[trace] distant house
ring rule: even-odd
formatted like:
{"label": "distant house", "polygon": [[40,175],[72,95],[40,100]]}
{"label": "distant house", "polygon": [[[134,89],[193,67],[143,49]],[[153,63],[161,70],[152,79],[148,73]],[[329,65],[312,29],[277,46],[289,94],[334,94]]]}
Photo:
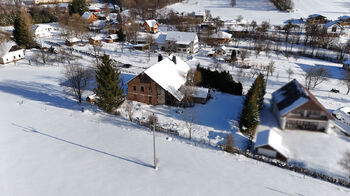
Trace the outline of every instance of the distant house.
{"label": "distant house", "polygon": [[306,23],[308,24],[312,24],[321,25],[328,23],[330,21],[327,19],[328,18],[319,14],[311,14],[313,15],[308,15],[310,16],[306,19]]}
{"label": "distant house", "polygon": [[35,37],[51,37],[53,29],[50,25],[44,24],[36,24],[38,25],[34,25],[34,33]]}
{"label": "distant house", "polygon": [[345,61],[343,63],[343,69],[350,71],[350,59]]}
{"label": "distant house", "polygon": [[100,44],[102,40],[103,39],[99,36],[94,36],[89,38],[89,43],[93,45]]}
{"label": "distant house", "polygon": [[339,36],[342,30],[342,28],[340,24],[339,25],[339,21],[331,21],[327,23],[324,26],[325,30],[326,28],[327,34],[335,36]]}
{"label": "distant house", "polygon": [[292,19],[287,20],[283,23],[286,25],[290,24],[291,26],[292,24],[292,29],[296,30],[298,29],[302,29],[304,28],[306,23],[303,18],[297,19],[292,18]]}
{"label": "distant house", "polygon": [[342,16],[337,19],[341,22],[338,23],[343,27],[350,27],[350,16]]}
{"label": "distant house", "polygon": [[275,115],[279,122],[281,129],[305,130],[327,132],[330,126],[331,121],[335,119],[332,116],[318,101],[311,92],[301,85],[298,81],[294,79],[276,91],[272,95],[272,108]]}
{"label": "distant house", "polygon": [[271,158],[280,160],[286,162],[288,158],[289,154],[289,152],[282,144],[282,138],[274,128],[272,129],[258,132],[254,148],[257,154],[260,154]]}
{"label": "distant house", "polygon": [[70,38],[67,38],[65,42],[67,46],[72,46],[78,43],[79,43],[80,40],[78,38],[74,37]]}
{"label": "distant house", "polygon": [[167,32],[167,34],[160,34],[156,40],[157,45],[158,43],[158,48],[163,50],[177,52],[190,53],[194,53],[198,52],[199,47],[197,34],[193,32],[187,32],[169,31],[171,32]]}
{"label": "distant house", "polygon": [[187,64],[178,57],[174,56],[170,56],[165,58],[161,61],[152,66],[131,80],[127,84],[127,88],[128,94],[127,96],[128,100],[131,100],[153,105],[172,105],[179,104],[183,100],[184,96],[180,89],[186,82],[187,73],[191,69]]}
{"label": "distant house", "polygon": [[93,4],[88,7],[89,11],[89,12],[93,12],[98,13],[101,11],[100,8]]}
{"label": "distant house", "polygon": [[81,16],[89,22],[92,22],[98,20],[98,18],[96,14],[92,12],[86,12]]}
{"label": "distant house", "polygon": [[109,35],[103,40],[107,43],[112,43],[118,40],[118,35],[116,34],[112,34],[110,35]]}
{"label": "distant house", "polygon": [[24,49],[15,44],[14,42],[10,41],[9,42],[5,42],[0,45],[0,63],[3,64],[9,63],[15,61],[17,61],[24,58],[25,54],[24,53]]}
{"label": "distant house", "polygon": [[98,32],[99,31],[105,28],[106,24],[106,21],[104,20],[95,20],[97,21],[92,21],[89,25],[89,30]]}
{"label": "distant house", "polygon": [[205,12],[199,11],[197,12],[193,12],[189,14],[191,16],[195,18],[199,21],[201,22],[205,22],[209,19],[208,18]]}
{"label": "distant house", "polygon": [[232,34],[226,32],[220,31],[218,31],[218,32],[211,35],[210,36],[210,41],[214,42],[218,44],[222,44],[230,42],[232,37]]}
{"label": "distant house", "polygon": [[143,26],[146,32],[151,33],[156,33],[160,30],[158,29],[159,27],[159,23],[155,20],[146,20],[143,24]]}

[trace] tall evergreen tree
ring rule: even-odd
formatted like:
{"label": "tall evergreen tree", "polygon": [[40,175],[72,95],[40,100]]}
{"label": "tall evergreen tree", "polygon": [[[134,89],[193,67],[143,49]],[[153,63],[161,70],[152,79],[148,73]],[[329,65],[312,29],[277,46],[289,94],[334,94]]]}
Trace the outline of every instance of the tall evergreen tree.
{"label": "tall evergreen tree", "polygon": [[113,109],[117,107],[121,104],[124,99],[124,92],[123,88],[121,84],[122,83],[119,70],[116,69],[113,62],[109,57],[109,56],[105,54],[102,59],[102,63],[97,66],[96,77],[97,86],[94,90],[97,96],[96,104],[102,109],[109,113],[113,112]]}
{"label": "tall evergreen tree", "polygon": [[257,89],[253,91],[251,96],[247,101],[247,102],[242,111],[240,118],[239,125],[241,132],[250,137],[251,140],[254,137],[256,128],[258,125],[260,120],[259,107],[257,100],[258,95],[258,91]]}
{"label": "tall evergreen tree", "polygon": [[14,22],[14,26],[13,35],[15,41],[19,46],[27,48],[31,48],[36,46],[36,44],[34,40],[34,35],[33,31],[32,26],[30,15],[28,15],[24,9],[21,9],[16,15]]}
{"label": "tall evergreen tree", "polygon": [[78,13],[81,17],[84,13],[84,12],[88,11],[88,6],[85,0],[73,0],[71,4],[69,6],[69,12],[71,15],[75,13]]}

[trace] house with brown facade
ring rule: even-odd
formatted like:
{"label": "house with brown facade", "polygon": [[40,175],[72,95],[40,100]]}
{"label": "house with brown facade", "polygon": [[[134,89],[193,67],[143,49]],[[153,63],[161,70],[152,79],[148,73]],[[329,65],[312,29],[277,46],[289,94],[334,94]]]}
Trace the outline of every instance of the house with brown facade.
{"label": "house with brown facade", "polygon": [[338,23],[343,27],[350,27],[350,16],[342,16],[338,18],[340,22]]}
{"label": "house with brown facade", "polygon": [[209,43],[215,43],[216,45],[223,44],[230,42],[232,37],[232,34],[222,31],[218,31],[218,32],[213,34],[209,36]]}
{"label": "house with brown facade", "polygon": [[188,65],[178,57],[174,56],[169,56],[149,68],[131,80],[127,84],[127,99],[153,105],[174,105],[178,104],[182,101],[184,97],[184,93],[179,90],[186,82],[187,78],[187,74],[190,69],[189,65]]}
{"label": "house with brown facade", "polygon": [[154,20],[146,20],[143,24],[144,30],[149,33],[156,33],[160,30],[157,28],[159,28],[159,24],[156,20],[152,19]]}
{"label": "house with brown facade", "polygon": [[89,23],[94,21],[98,20],[98,16],[93,12],[86,12],[81,16],[89,22]]}
{"label": "house with brown facade", "polygon": [[282,129],[301,130],[318,131],[323,132],[327,132],[329,128],[331,123],[334,119],[332,116],[311,93],[311,92],[302,85],[296,80],[294,79],[273,93],[272,94],[272,109],[275,115],[279,122],[279,124]]}
{"label": "house with brown facade", "polygon": [[313,15],[308,15],[310,16],[306,19],[306,23],[308,24],[312,24],[321,25],[328,23],[330,21],[327,19],[328,18],[324,16],[319,14],[311,14]]}

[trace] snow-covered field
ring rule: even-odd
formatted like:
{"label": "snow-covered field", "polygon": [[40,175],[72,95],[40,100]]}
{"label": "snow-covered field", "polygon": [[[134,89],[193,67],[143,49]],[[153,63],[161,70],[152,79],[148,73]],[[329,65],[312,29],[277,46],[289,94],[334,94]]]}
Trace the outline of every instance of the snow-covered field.
{"label": "snow-covered field", "polygon": [[214,17],[219,16],[224,20],[232,20],[236,18],[240,15],[249,22],[253,20],[258,21],[256,22],[268,21],[272,24],[281,25],[286,19],[305,17],[312,14],[320,14],[330,18],[331,19],[336,19],[340,16],[349,14],[350,10],[350,2],[347,0],[293,0],[294,6],[295,9],[290,13],[278,11],[269,0],[236,0],[236,7],[230,7],[230,0],[186,0],[182,3],[178,3],[170,6],[167,8],[180,12],[203,12],[209,9]]}
{"label": "snow-covered field", "polygon": [[279,195],[348,195],[350,190],[327,183],[245,158],[241,156],[236,156],[212,149],[195,147],[176,139],[171,141],[167,140],[165,135],[157,134],[157,157],[159,161],[159,168],[156,172],[151,166],[153,162],[152,143],[152,134],[145,129],[115,116],[107,115],[91,107],[86,106],[85,112],[81,112],[76,102],[64,93],[60,85],[62,67],[39,67],[23,65],[24,61],[16,66],[6,65],[0,69],[0,96],[2,100],[0,104],[1,111],[0,128],[0,162],[0,189],[1,195],[145,195],[264,195],[268,196]]}

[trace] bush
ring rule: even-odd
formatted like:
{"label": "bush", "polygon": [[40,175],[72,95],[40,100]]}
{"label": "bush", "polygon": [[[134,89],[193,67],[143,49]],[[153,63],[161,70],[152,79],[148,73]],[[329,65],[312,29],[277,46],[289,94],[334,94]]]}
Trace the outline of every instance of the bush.
{"label": "bush", "polygon": [[198,86],[201,86],[209,88],[214,88],[222,92],[228,93],[236,95],[242,95],[242,85],[239,81],[238,83],[234,81],[231,75],[226,71],[221,72],[217,71],[212,71],[208,68],[204,68],[199,66],[197,66],[197,70],[201,73],[202,79],[201,77],[201,81]]}
{"label": "bush", "polygon": [[274,5],[276,8],[282,11],[285,11],[293,9],[293,5],[292,0],[270,0]]}

